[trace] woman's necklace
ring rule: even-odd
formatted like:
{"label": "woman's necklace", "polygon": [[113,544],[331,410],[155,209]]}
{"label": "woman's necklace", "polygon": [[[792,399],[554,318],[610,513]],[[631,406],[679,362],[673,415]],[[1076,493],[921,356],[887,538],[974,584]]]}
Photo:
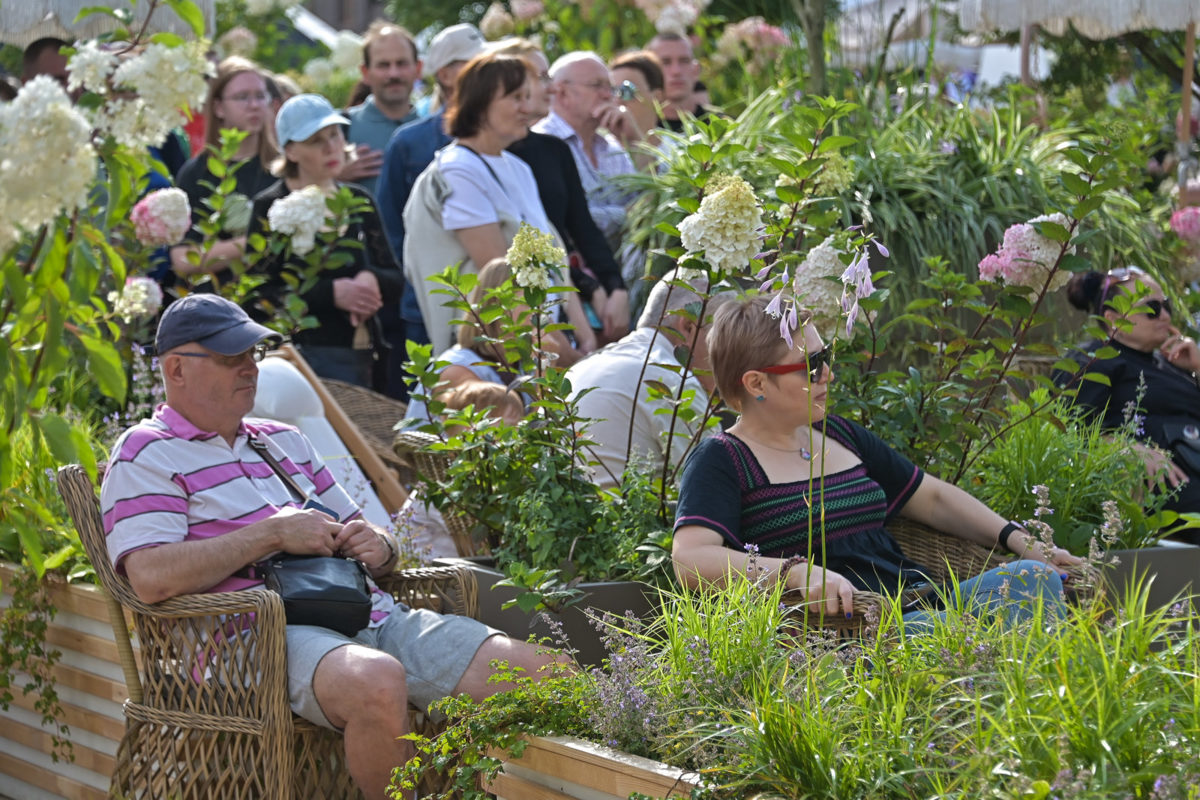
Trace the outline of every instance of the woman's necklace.
{"label": "woman's necklace", "polygon": [[747,436],[744,432],[735,432],[735,435],[739,435],[759,445],[778,452],[794,453],[798,453],[802,460],[807,461],[812,461],[813,453],[807,448],[802,446],[798,450],[794,448],[782,448],[770,445],[754,437]]}

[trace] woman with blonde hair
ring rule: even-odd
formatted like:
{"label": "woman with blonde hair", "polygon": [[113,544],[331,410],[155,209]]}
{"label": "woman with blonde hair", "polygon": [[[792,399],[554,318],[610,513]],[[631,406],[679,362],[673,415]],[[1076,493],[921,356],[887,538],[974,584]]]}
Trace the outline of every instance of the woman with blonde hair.
{"label": "woman with blonde hair", "polygon": [[[862,426],[826,412],[833,378],[832,351],[804,317],[791,345],[780,337],[778,319],[766,314],[767,296],[726,302],[716,313],[706,341],[720,397],[740,414],[734,426],[702,442],[689,459],[682,476],[672,555],[677,573],[686,584],[724,583],[731,573],[765,572],[792,589],[800,590],[831,615],[852,615],[855,589],[906,597],[905,621],[925,623],[961,595],[970,610],[1001,614],[1010,622],[1031,618],[1039,600],[1047,620],[1064,614],[1062,569],[1080,561],[1059,547],[1048,550],[1018,524],[1004,520],[966,492],[925,473]],[[887,531],[888,522],[898,514],[983,546],[1008,550],[1020,560],[962,580],[957,586],[938,586],[927,569],[907,558]]]}
{"label": "woman with blonde hair", "polygon": [[205,251],[200,248],[205,237],[194,227],[187,233],[184,243],[171,248],[171,268],[179,276],[211,275],[218,284],[232,279],[229,266],[243,256],[252,198],[276,182],[268,169],[279,153],[274,134],[270,96],[263,71],[253,61],[235,56],[221,61],[210,87],[204,111],[206,148],[183,165],[177,177],[177,186],[187,194],[192,211],[193,226],[211,215],[210,197],[221,182],[209,169],[208,162],[220,146],[222,130],[231,129],[245,134],[228,168],[235,181],[233,191],[224,197],[218,240]]}

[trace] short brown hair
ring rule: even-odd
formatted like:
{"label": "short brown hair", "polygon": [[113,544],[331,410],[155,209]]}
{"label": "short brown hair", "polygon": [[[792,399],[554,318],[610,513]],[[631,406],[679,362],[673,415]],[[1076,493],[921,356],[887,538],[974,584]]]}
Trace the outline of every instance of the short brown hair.
{"label": "short brown hair", "polygon": [[628,52],[619,56],[609,65],[610,71],[620,68],[633,69],[642,73],[651,91],[662,91],[665,86],[661,60],[650,50]]}
{"label": "short brown hair", "polygon": [[501,384],[483,380],[467,380],[440,396],[439,400],[443,402],[447,410],[461,410],[468,405],[473,405],[476,411],[490,409],[489,416],[500,418],[507,411],[514,411],[519,416],[524,416],[525,410],[523,401],[519,395]]}
{"label": "short brown hair", "polygon": [[364,66],[370,67],[370,48],[379,39],[389,35],[397,34],[407,41],[412,50],[414,63],[420,60],[417,45],[413,36],[405,27],[396,23],[381,19],[377,19],[371,23],[364,35],[362,45],[363,62]]}
{"label": "short brown hair", "polygon": [[[787,343],[780,335],[780,321],[765,311],[772,297],[765,295],[741,298],[724,303],[716,312],[707,336],[709,359],[718,391],[725,404],[739,411],[744,395],[742,378],[745,373],[757,367],[777,363],[789,350]],[[811,319],[811,312],[802,309],[798,314],[799,325],[793,333],[793,339],[801,339],[804,327]]]}
{"label": "short brown hair", "polygon": [[530,64],[520,57],[489,52],[485,52],[469,60],[457,77],[454,95],[445,111],[444,118],[445,129],[450,136],[458,138],[473,136],[479,132],[485,119],[488,108],[500,90],[507,95],[519,90],[529,78],[532,71]]}
{"label": "short brown hair", "polygon": [[[244,73],[251,73],[261,77],[269,98],[271,94],[271,82],[263,70],[251,60],[238,56],[230,56],[221,61],[217,68],[217,73],[210,86],[204,110],[205,126],[205,145],[214,148],[219,147],[221,123],[216,119],[214,106],[217,101],[224,100],[223,93],[228,84],[237,76]],[[268,116],[259,134],[257,155],[263,168],[267,169],[280,154],[275,138],[274,126]]]}

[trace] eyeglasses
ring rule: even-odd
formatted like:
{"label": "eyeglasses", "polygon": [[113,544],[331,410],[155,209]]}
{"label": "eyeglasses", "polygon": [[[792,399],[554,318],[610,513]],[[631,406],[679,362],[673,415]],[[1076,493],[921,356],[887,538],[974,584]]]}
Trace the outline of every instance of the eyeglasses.
{"label": "eyeglasses", "polygon": [[782,375],[797,372],[808,372],[809,379],[813,382],[818,381],[827,367],[831,367],[833,358],[833,350],[832,345],[827,345],[817,353],[807,354],[805,360],[792,364],[775,365],[757,368],[754,370],[777,375]]}
{"label": "eyeglasses", "polygon": [[250,104],[254,102],[265,104],[270,100],[270,95],[264,92],[240,92],[223,98],[225,100],[242,104]]}
{"label": "eyeglasses", "polygon": [[616,89],[616,96],[623,102],[630,102],[637,98],[639,93],[636,85],[631,81],[625,79]]}
{"label": "eyeglasses", "polygon": [[228,368],[236,368],[245,364],[248,355],[255,362],[261,362],[269,350],[269,346],[263,342],[241,353],[234,355],[224,355],[212,353],[188,352],[178,352],[173,355],[197,358],[207,358],[211,359],[220,366]]}
{"label": "eyeglasses", "polygon": [[612,86],[610,82],[602,80],[597,80],[586,82],[581,82],[565,79],[559,82],[566,84],[574,84],[590,90],[594,92],[600,92],[605,93],[611,96],[618,91],[617,87]]}
{"label": "eyeglasses", "polygon": [[1106,274],[1103,281],[1097,304],[1097,314],[1102,313],[1104,306],[1111,297],[1110,291],[1117,286],[1137,276],[1147,276],[1146,271],[1135,265],[1112,268]]}

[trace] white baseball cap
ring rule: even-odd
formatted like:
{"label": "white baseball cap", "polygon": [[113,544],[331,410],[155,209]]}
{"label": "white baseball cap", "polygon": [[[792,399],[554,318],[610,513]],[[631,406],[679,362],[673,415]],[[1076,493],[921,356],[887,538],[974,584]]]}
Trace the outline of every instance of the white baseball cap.
{"label": "white baseball cap", "polygon": [[476,26],[465,23],[450,26],[439,32],[432,40],[426,52],[423,62],[425,77],[432,77],[443,67],[456,61],[467,61],[484,51],[486,43],[483,36]]}

